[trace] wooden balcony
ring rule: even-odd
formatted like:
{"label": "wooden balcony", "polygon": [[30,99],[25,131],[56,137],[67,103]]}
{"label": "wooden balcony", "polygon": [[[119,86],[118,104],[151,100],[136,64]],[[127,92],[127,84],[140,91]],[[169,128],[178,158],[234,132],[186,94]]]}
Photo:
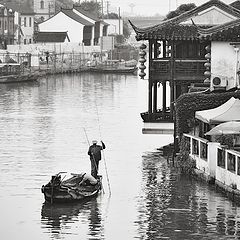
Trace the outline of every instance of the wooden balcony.
{"label": "wooden balcony", "polygon": [[181,81],[198,82],[203,81],[206,77],[205,78],[204,73],[206,70],[205,66],[204,68],[205,59],[173,59],[173,62],[172,60],[168,58],[169,59],[152,59],[151,63],[150,64],[150,75],[152,80],[154,81],[158,81],[165,80],[169,81],[173,78],[174,81]]}
{"label": "wooden balcony", "polygon": [[157,112],[153,113],[144,112],[140,114],[142,119],[143,119],[144,122],[173,122],[172,116],[171,115],[170,108],[167,108],[165,112],[161,109],[158,109]]}

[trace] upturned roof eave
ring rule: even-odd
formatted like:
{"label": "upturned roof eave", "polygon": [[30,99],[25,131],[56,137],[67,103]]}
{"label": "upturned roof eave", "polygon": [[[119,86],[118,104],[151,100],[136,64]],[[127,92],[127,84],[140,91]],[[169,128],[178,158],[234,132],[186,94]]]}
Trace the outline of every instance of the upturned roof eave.
{"label": "upturned roof eave", "polygon": [[[136,34],[138,35],[147,34],[161,29],[167,26],[175,25],[190,19],[198,13],[212,6],[217,6],[222,9],[223,9],[228,12],[237,17],[240,18],[240,10],[237,9],[222,2],[218,0],[212,0],[210,1],[180,15],[168,20],[164,21],[159,24],[150,27],[144,28],[140,28],[136,26],[129,20],[130,23]],[[136,40],[137,38],[137,36],[136,35]]]}
{"label": "upturned roof eave", "polygon": [[206,29],[204,29],[198,26],[196,26],[197,30],[202,36],[207,35],[209,35],[221,32],[223,31],[232,29],[240,26],[240,19],[236,19],[236,20],[220,25],[216,26]]}

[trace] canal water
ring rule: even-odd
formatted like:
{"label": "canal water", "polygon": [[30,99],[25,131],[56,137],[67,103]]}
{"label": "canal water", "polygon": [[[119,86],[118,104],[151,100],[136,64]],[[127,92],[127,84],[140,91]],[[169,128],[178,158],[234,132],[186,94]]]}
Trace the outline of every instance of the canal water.
{"label": "canal water", "polygon": [[[137,76],[111,75],[104,75],[84,73],[74,75],[52,76],[42,79],[37,83],[18,85],[14,84],[0,85],[0,226],[0,239],[4,240],[29,239],[39,240],[58,239],[90,239],[123,240],[140,239],[144,240],[169,239],[240,239],[240,207],[231,202],[223,195],[207,185],[179,175],[174,171],[160,155],[157,148],[169,143],[173,140],[171,135],[145,135],[141,134],[142,123],[139,113],[147,109],[147,81],[138,80]],[[100,163],[100,172],[103,176],[104,193],[90,201],[76,204],[54,205],[45,204],[41,190],[41,186],[49,181],[51,176],[61,171],[67,171],[71,173],[90,172],[90,162],[87,155],[88,143],[91,139],[103,140],[107,146],[104,152],[104,158]],[[107,173],[109,177],[109,185],[107,179]]]}

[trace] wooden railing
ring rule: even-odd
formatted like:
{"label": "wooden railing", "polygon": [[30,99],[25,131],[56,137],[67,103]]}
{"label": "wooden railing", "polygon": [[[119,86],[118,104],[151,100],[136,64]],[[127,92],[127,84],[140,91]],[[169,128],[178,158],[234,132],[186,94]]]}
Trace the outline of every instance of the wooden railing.
{"label": "wooden railing", "polygon": [[174,80],[203,80],[205,79],[204,72],[206,69],[203,64],[207,61],[203,59],[175,59],[172,61],[169,59],[152,59],[151,63],[150,64],[150,73],[152,77],[153,80],[159,80],[163,79],[165,80],[169,80],[173,77]]}
{"label": "wooden railing", "polygon": [[173,122],[172,116],[170,110],[169,106],[168,108],[167,106],[166,111],[161,110],[163,109],[158,109],[156,112],[152,113],[144,112],[140,114],[142,119],[143,119],[144,122]]}

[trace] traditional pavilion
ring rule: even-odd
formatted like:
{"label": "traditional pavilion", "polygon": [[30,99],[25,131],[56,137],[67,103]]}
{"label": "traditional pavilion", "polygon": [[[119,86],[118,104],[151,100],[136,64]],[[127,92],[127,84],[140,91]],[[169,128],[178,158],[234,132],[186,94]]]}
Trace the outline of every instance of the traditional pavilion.
{"label": "traditional pavilion", "polygon": [[[136,41],[148,41],[148,54],[145,59],[145,49],[147,47],[142,44],[139,61],[141,70],[140,77],[144,79],[145,62],[147,57],[149,73],[148,80],[149,84],[148,91],[148,111],[141,114],[145,123],[153,122],[171,122],[173,119],[174,103],[180,95],[189,91],[189,87],[193,85],[209,86],[211,81],[211,49],[212,41],[219,42],[239,41],[240,31],[236,26],[240,17],[240,10],[230,5],[228,5],[218,0],[211,0],[206,3],[180,15],[171,19],[164,21],[157,25],[145,28],[139,28],[130,22],[136,34]],[[167,83],[170,87],[170,107],[168,110],[167,101]],[[162,99],[162,107],[158,109],[159,93],[158,86],[161,85],[161,90],[160,95]],[[210,33],[213,28],[217,28],[213,35]],[[230,23],[235,22],[235,29]],[[220,26],[226,26],[223,30]],[[217,59],[214,63],[217,64]]]}

